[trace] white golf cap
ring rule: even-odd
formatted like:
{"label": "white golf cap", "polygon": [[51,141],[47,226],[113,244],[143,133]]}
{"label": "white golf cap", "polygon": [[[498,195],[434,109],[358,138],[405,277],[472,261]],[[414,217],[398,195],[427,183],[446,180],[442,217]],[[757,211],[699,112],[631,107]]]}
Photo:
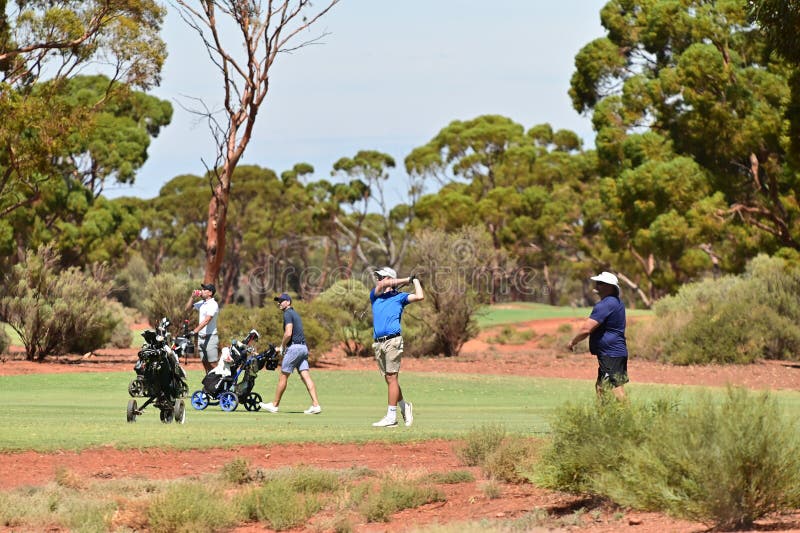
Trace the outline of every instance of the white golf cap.
{"label": "white golf cap", "polygon": [[599,274],[590,278],[591,280],[615,286],[615,287],[619,288],[618,278],[614,274],[604,271]]}
{"label": "white golf cap", "polygon": [[376,274],[385,277],[393,278],[397,278],[397,274],[395,270],[389,267],[383,267],[379,270],[375,271]]}

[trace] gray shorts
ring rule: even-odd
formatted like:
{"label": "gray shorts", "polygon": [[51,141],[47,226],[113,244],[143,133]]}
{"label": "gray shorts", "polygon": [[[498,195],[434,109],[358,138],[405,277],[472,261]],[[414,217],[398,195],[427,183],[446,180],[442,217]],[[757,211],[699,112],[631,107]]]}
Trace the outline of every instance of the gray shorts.
{"label": "gray shorts", "polygon": [[382,375],[399,373],[402,355],[404,347],[403,338],[399,336],[380,342],[374,342],[372,346],[374,351],[379,370]]}
{"label": "gray shorts", "polygon": [[206,336],[198,339],[198,341],[201,359],[212,363],[217,362],[219,358],[219,342],[217,333],[212,335]]}
{"label": "gray shorts", "polygon": [[308,355],[308,347],[304,344],[292,344],[286,348],[281,366],[282,373],[291,374],[296,368],[299,372],[309,370]]}

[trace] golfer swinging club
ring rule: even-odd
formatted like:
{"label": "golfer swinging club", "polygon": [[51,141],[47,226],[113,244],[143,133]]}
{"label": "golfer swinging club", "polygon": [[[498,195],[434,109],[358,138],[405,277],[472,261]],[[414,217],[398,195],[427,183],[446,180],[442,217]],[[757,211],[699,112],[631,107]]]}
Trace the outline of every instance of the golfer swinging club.
{"label": "golfer swinging club", "polygon": [[[394,268],[384,267],[374,272],[376,285],[370,292],[373,317],[373,332],[374,338],[373,349],[379,369],[385,379],[388,389],[388,407],[386,416],[372,425],[376,427],[396,427],[398,406],[407,426],[411,426],[413,422],[412,402],[405,401],[399,382],[399,375],[403,344],[401,333],[401,319],[404,308],[407,304],[424,300],[424,296],[420,281],[413,275],[407,278],[398,279]],[[396,287],[412,282],[415,290],[414,294],[399,292]]]}

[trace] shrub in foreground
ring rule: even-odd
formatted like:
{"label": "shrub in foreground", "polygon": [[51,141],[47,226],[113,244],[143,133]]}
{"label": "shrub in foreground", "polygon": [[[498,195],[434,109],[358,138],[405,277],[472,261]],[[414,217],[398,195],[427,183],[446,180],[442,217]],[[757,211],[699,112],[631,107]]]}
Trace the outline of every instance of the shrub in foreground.
{"label": "shrub in foreground", "polygon": [[238,504],[244,517],[248,519],[266,523],[270,528],[280,531],[299,526],[305,523],[307,519],[317,512],[321,506],[317,498],[295,491],[289,479],[282,478],[269,480],[260,487],[256,489],[249,490],[238,498]]}
{"label": "shrub in foreground", "polygon": [[705,395],[689,403],[683,409],[666,412],[654,419],[646,441],[638,448],[629,450],[629,456],[620,469],[606,472],[597,479],[598,490],[621,504],[644,509],[662,511],[680,517],[707,522],[712,521],[720,528],[749,528],[758,519],[770,513],[796,508],[800,503],[800,434],[797,423],[784,415],[773,398],[766,393],[754,394],[741,389],[729,389],[722,405]]}
{"label": "shrub in foreground", "polygon": [[556,411],[552,425],[553,436],[549,445],[544,448],[535,478],[536,482],[544,487],[576,493],[597,494],[596,481],[601,474],[614,471],[626,461],[629,451],[644,441],[653,416],[660,411],[669,410],[669,402],[660,402],[650,406],[628,405],[612,400],[578,405],[566,405]]}
{"label": "shrub in foreground", "polygon": [[464,444],[455,450],[457,457],[467,466],[475,466],[482,465],[489,454],[498,448],[505,438],[506,434],[505,426],[499,424],[485,424],[471,430],[466,434]]}
{"label": "shrub in foreground", "polygon": [[444,494],[435,487],[398,480],[385,480],[376,491],[367,484],[361,487],[362,491],[354,491],[355,500],[360,502],[358,509],[368,522],[388,522],[392,514],[404,509],[413,508],[432,502],[445,501]]}
{"label": "shrub in foreground", "polygon": [[148,518],[150,530],[156,533],[194,533],[223,531],[230,527],[238,522],[231,505],[216,493],[199,482],[177,483],[168,488],[165,492],[153,498],[148,509]]}

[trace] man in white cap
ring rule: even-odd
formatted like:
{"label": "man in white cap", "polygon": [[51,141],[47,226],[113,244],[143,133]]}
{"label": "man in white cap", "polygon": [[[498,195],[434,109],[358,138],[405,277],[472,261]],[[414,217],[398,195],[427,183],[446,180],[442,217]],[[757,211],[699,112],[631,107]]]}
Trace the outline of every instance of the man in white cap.
{"label": "man in white cap", "polygon": [[[406,426],[411,426],[413,422],[413,404],[405,400],[399,383],[400,362],[403,350],[403,339],[401,335],[401,317],[406,304],[424,300],[424,294],[419,280],[414,276],[398,279],[396,271],[388,266],[374,272],[376,285],[370,292],[373,317],[373,349],[379,369],[385,379],[388,389],[388,407],[386,416],[372,425],[376,427],[397,427],[397,410],[403,417]],[[413,282],[414,294],[398,291],[396,287]]]}
{"label": "man in white cap", "polygon": [[595,388],[599,397],[609,386],[618,400],[625,400],[624,384],[628,382],[627,365],[628,355],[625,335],[626,321],[625,307],[619,297],[619,285],[617,276],[605,271],[591,278],[595,283],[595,291],[601,299],[594,307],[588,319],[584,322],[579,331],[566,347],[571,350],[588,335],[590,353],[596,356],[598,361],[598,375]]}

